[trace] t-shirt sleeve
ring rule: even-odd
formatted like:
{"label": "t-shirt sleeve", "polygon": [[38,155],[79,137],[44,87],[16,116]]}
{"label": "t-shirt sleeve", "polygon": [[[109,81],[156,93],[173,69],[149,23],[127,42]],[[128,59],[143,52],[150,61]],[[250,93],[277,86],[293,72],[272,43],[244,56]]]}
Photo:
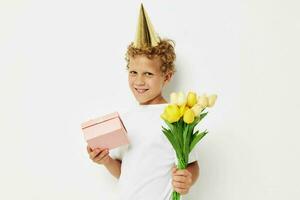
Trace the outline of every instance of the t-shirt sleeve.
{"label": "t-shirt sleeve", "polygon": [[189,159],[188,163],[191,163],[197,161],[199,158],[199,143],[197,143],[190,153],[189,155]]}
{"label": "t-shirt sleeve", "polygon": [[126,151],[128,147],[128,145],[123,145],[119,147],[117,147],[115,148],[110,150],[109,153],[110,157],[114,159],[122,160],[125,152],[126,152]]}
{"label": "t-shirt sleeve", "polygon": [[[199,147],[197,143],[196,145],[190,153],[189,156],[188,164],[192,163],[193,162],[198,161],[199,157]],[[178,160],[176,156],[175,157],[175,162],[178,163]]]}

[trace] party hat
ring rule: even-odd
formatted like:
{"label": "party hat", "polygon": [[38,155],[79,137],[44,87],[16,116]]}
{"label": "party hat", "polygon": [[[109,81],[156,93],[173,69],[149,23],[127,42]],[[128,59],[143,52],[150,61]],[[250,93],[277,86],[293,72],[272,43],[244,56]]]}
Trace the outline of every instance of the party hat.
{"label": "party hat", "polygon": [[135,39],[133,46],[136,48],[143,49],[150,47],[154,47],[157,46],[160,41],[160,40],[159,36],[155,33],[153,26],[143,6],[143,4],[141,4],[138,22],[136,34]]}

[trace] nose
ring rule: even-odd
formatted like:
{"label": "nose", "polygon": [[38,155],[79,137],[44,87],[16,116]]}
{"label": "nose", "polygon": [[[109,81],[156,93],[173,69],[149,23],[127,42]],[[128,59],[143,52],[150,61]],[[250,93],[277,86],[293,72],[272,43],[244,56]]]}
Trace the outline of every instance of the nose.
{"label": "nose", "polygon": [[138,85],[144,85],[145,83],[144,78],[141,76],[137,76],[135,80],[135,84]]}

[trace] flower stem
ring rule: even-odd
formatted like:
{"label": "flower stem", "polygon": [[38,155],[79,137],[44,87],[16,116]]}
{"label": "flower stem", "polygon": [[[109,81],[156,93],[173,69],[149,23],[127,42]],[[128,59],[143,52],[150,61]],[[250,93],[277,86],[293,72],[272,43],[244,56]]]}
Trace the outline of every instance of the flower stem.
{"label": "flower stem", "polygon": [[180,194],[178,192],[174,191],[173,190],[172,196],[172,200],[180,200]]}

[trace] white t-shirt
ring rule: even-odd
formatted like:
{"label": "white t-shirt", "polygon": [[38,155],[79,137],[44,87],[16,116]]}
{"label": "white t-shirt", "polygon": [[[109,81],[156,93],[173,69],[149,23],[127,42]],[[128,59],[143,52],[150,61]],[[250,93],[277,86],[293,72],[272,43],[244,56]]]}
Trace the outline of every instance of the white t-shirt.
{"label": "white t-shirt", "polygon": [[[120,113],[120,116],[127,130],[127,133],[130,144],[126,145],[110,150],[110,155],[112,158],[122,160],[121,173],[117,185],[120,199],[125,200],[169,200],[173,191],[171,170],[173,165],[177,163],[177,158],[172,146],[165,135],[163,134],[161,126],[168,128],[164,121],[160,117],[167,104],[153,104],[151,105],[138,105],[125,113]],[[198,160],[197,145],[196,146],[189,155],[189,163]]]}

